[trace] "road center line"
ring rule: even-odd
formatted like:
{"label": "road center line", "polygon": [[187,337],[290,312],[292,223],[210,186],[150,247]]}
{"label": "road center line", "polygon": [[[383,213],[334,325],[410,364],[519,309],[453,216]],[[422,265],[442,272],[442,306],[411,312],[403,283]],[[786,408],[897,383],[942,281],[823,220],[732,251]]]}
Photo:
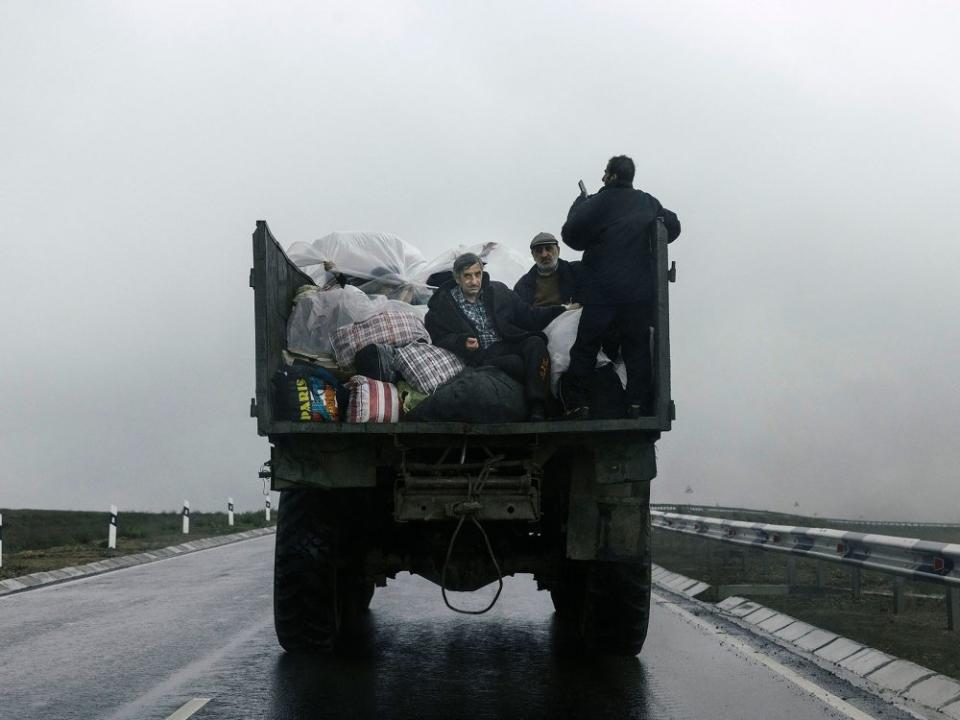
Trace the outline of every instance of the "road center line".
{"label": "road center line", "polygon": [[[876,719],[785,666],[732,635],[724,633],[724,643],[743,656],[758,661],[777,674],[793,683],[806,692],[816,697],[837,711],[842,713],[853,720],[876,720]],[[707,622],[674,603],[656,593],[652,593],[654,599],[663,607],[680,616],[710,634],[716,635],[720,634],[712,624]]]}
{"label": "road center line", "polygon": [[166,720],[186,720],[207,704],[211,698],[194,698],[186,703],[167,718]]}

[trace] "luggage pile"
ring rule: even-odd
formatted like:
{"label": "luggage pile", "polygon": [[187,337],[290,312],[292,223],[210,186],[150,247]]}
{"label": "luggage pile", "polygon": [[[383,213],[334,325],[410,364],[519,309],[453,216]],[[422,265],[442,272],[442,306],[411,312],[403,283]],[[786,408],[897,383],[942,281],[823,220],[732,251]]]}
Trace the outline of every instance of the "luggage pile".
{"label": "luggage pile", "polygon": [[[512,286],[527,269],[527,259],[497,243],[448,251],[428,263],[417,249],[395,236],[383,233],[334,233],[312,243],[294,243],[287,255],[317,283],[299,288],[288,318],[284,368],[273,377],[278,418],[302,422],[392,423],[402,421],[511,422],[524,420],[529,414],[521,384],[496,368],[468,368],[455,354],[432,344],[424,323],[428,301],[436,286],[450,276],[454,259],[463,252],[475,252],[483,258],[493,277]],[[574,320],[562,315],[546,328],[553,366],[552,385],[556,394],[557,379],[569,360],[569,350],[576,336],[579,311]]]}

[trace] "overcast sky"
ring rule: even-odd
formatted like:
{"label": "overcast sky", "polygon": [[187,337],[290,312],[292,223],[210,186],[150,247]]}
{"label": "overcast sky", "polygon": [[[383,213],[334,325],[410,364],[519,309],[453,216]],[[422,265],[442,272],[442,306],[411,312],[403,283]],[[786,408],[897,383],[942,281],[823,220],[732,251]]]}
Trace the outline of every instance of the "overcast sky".
{"label": "overcast sky", "polygon": [[558,233],[581,178],[595,191],[607,157],[624,152],[637,160],[636,184],[679,214],[684,232],[671,249],[680,276],[672,289],[673,392],[679,417],[660,443],[656,500],[728,504],[838,516],[960,520],[957,485],[960,462],[960,288],[960,201],[960,4],[953,2],[430,2],[0,2],[0,343],[0,507],[174,509],[187,497],[196,509],[221,509],[230,494],[244,510],[263,504],[257,469],[269,452],[247,411],[254,384],[250,233],[263,217],[284,246],[342,229],[395,232],[430,257],[459,244],[497,240],[523,250],[537,231]]}

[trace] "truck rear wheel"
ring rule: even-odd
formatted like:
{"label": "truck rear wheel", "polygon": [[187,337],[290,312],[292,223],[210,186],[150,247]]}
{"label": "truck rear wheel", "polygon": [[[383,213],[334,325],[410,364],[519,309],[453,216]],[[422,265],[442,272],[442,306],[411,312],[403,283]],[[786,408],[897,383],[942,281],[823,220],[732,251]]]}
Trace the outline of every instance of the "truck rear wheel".
{"label": "truck rear wheel", "polygon": [[[638,552],[633,560],[611,561],[592,560],[586,561],[565,559],[561,561],[558,582],[550,590],[559,621],[575,628],[584,645],[593,652],[609,655],[635,655],[640,652],[646,637],[649,619],[651,590],[651,539],[649,512],[645,512],[641,518]],[[640,497],[646,499],[649,485],[640,488]]]}
{"label": "truck rear wheel", "polygon": [[650,594],[650,564],[641,562],[616,562],[563,560],[558,584],[550,592],[558,620],[576,633],[588,650],[605,655],[634,655],[639,653],[644,643],[648,627]]}
{"label": "truck rear wheel", "polygon": [[580,634],[587,648],[599,653],[613,655],[636,655],[642,649],[648,629],[651,583],[649,563],[634,563],[593,561],[588,563],[584,577],[583,593],[579,621]]}
{"label": "truck rear wheel", "polygon": [[330,493],[320,490],[286,489],[281,492],[277,524],[274,576],[274,616],[276,633],[281,646],[289,652],[328,653],[332,651],[340,628],[341,609],[339,600],[337,562],[339,531],[337,517]]}
{"label": "truck rear wheel", "polygon": [[584,574],[586,567],[586,563],[568,560],[564,559],[561,563],[560,577],[556,586],[550,589],[550,595],[557,616],[565,621],[572,620],[579,617],[582,611],[584,587]]}

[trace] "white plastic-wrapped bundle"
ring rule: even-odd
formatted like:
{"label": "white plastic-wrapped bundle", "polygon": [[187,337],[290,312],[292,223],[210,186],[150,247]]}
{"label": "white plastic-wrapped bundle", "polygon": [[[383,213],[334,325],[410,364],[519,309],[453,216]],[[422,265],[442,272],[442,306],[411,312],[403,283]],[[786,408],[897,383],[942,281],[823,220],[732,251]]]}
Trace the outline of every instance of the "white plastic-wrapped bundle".
{"label": "white plastic-wrapped bundle", "polygon": [[429,262],[415,279],[424,284],[432,274],[444,271],[452,271],[454,261],[459,255],[470,252],[478,255],[484,263],[484,268],[489,274],[491,279],[502,282],[512,288],[523,274],[527,272],[532,265],[531,258],[496,241],[469,246],[462,246],[446,251]]}
{"label": "white plastic-wrapped bundle", "polygon": [[411,314],[417,317],[422,321],[426,315],[427,307],[423,305],[412,305],[406,302],[398,300],[392,300],[383,295],[368,295],[360,288],[348,285],[340,290],[326,292],[337,292],[337,302],[330,315],[330,323],[331,331],[357,322],[362,322],[376,315],[387,311]]}
{"label": "white plastic-wrapped bundle", "polygon": [[389,298],[417,304],[425,303],[429,299],[430,291],[420,279],[427,263],[420,251],[394,234],[377,232],[335,232],[311,242],[295,242],[289,248],[286,253],[294,263],[308,274],[320,285],[324,285],[329,277],[324,262],[333,263],[333,271],[341,274],[367,294],[380,294]]}
{"label": "white plastic-wrapped bundle", "polygon": [[332,356],[332,348],[329,336],[334,329],[333,319],[344,292],[340,289],[323,291],[313,286],[303,286],[297,293],[294,299],[294,306],[287,323],[287,349],[293,352],[314,357]]}
{"label": "white plastic-wrapped bundle", "polygon": [[[564,312],[552,321],[543,331],[548,339],[548,349],[551,365],[551,386],[552,392],[556,397],[560,376],[568,369],[570,362],[570,351],[576,339],[579,324],[583,309],[578,309]],[[601,349],[597,357],[597,367],[610,363],[609,359]],[[625,382],[625,372],[618,367],[617,371],[621,378],[621,382]]]}

